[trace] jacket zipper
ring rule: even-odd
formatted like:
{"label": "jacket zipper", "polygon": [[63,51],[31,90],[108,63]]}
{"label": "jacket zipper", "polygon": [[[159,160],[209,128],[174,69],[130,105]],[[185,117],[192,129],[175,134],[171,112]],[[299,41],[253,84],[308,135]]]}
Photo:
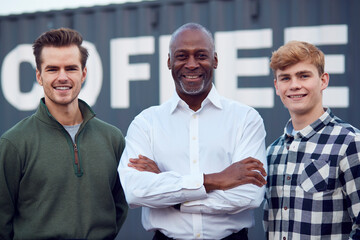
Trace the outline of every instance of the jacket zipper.
{"label": "jacket zipper", "polygon": [[80,166],[78,158],[78,149],[76,144],[75,142],[73,146],[74,146],[75,161],[75,163],[77,167],[78,174],[82,173],[81,172]]}
{"label": "jacket zipper", "polygon": [[[75,174],[79,177],[81,177],[83,173],[82,172],[79,160],[78,152],[78,148],[76,143],[74,143],[73,144],[74,153],[75,163],[77,170],[75,170]],[[62,129],[65,133],[67,135],[71,138],[70,134],[66,131],[64,127],[51,115],[46,106],[45,107],[47,112],[49,116],[50,117],[62,127]],[[81,125],[78,131],[78,132],[75,137],[75,142],[76,142],[77,135],[79,134],[81,130]],[[94,116],[87,120],[86,121],[86,122],[90,120],[90,119],[94,117]]]}

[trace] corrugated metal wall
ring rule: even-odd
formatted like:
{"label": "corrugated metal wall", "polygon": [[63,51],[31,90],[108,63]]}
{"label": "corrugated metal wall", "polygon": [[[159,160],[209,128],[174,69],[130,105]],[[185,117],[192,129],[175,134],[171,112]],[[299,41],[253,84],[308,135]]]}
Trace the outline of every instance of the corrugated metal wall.
{"label": "corrugated metal wall", "polygon": [[[123,4],[0,17],[0,64],[1,68],[0,105],[0,134],[34,111],[42,93],[36,83],[31,46],[33,40],[43,32],[52,28],[67,27],[73,28],[81,32],[91,49],[89,63],[88,78],[83,88],[83,98],[93,105],[98,117],[117,126],[125,133],[130,122],[144,108],[158,104],[173,93],[172,80],[166,66],[168,36],[179,26],[187,22],[197,22],[207,27],[214,33],[219,59],[219,67],[216,71],[215,83],[222,94],[254,106],[264,118],[268,145],[280,135],[289,116],[273,89],[273,79],[268,63],[272,51],[291,39],[306,40],[315,44],[326,53],[327,70],[330,74],[330,86],[324,96],[325,102],[338,116],[360,128],[360,113],[359,108],[360,96],[357,92],[360,86],[357,71],[360,66],[360,23],[360,1],[353,0],[207,0],[165,0],[159,1]],[[152,234],[144,232],[140,222],[140,210],[131,210],[124,226],[119,235],[119,239],[150,239]],[[262,212],[259,208],[256,212],[256,227],[250,230],[250,239],[264,239],[261,220]]]}

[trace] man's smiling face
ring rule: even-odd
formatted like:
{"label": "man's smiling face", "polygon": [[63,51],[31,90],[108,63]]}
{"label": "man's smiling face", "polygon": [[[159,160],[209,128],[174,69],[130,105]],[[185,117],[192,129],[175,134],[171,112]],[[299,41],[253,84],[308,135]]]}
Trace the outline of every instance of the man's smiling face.
{"label": "man's smiling face", "polygon": [[171,70],[177,92],[182,99],[202,94],[208,94],[210,91],[212,86],[213,72],[217,65],[217,56],[214,50],[209,36],[204,31],[192,29],[185,29],[178,34],[170,47],[171,51],[168,61],[168,66]]}
{"label": "man's smiling face", "polygon": [[46,46],[42,49],[41,56],[42,63],[41,64],[41,71],[37,70],[36,72],[37,80],[41,86],[43,86],[45,97],[45,102],[48,104],[65,106],[74,103],[78,96],[86,76],[86,67],[82,69],[80,58],[80,53],[79,49],[75,44],[70,46],[60,47]]}
{"label": "man's smiling face", "polygon": [[276,94],[280,97],[283,103],[288,110],[291,116],[308,116],[310,117],[317,114],[323,109],[322,102],[322,91],[328,86],[328,74],[326,73],[319,76],[319,73],[316,67],[308,61],[301,61],[282,70],[276,70],[276,78],[274,82],[276,90]]}

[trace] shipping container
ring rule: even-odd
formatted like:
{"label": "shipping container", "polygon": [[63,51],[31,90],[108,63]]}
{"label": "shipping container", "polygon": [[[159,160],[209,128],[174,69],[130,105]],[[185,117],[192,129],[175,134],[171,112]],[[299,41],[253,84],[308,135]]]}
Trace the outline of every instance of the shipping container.
{"label": "shipping container", "polygon": [[[42,33],[52,28],[67,27],[78,30],[83,36],[90,55],[88,62],[88,75],[80,96],[92,106],[98,117],[120,128],[125,135],[130,123],[139,112],[148,107],[162,103],[174,93],[174,87],[171,75],[166,65],[170,35],[179,26],[188,22],[196,22],[205,26],[214,34],[215,44],[220,64],[215,72],[214,84],[222,95],[240,101],[256,108],[264,119],[267,132],[266,145],[270,144],[283,132],[283,128],[290,116],[273,89],[273,74],[268,66],[272,51],[291,40],[304,40],[314,44],[324,51],[326,60],[326,70],[330,75],[330,83],[324,94],[324,104],[332,109],[335,114],[359,128],[360,126],[359,95],[360,81],[356,74],[360,64],[360,1],[356,0],[184,0],[161,0],[155,1],[130,3],[4,16],[0,17],[0,90],[0,135],[20,120],[33,113],[37,107],[42,94],[42,88],[37,84],[35,74],[35,62],[32,52],[32,43]],[[129,215],[117,239],[152,239],[152,233],[145,232],[141,224],[140,209],[129,210]],[[249,239],[265,239],[262,224],[262,208],[255,210],[256,220],[255,227],[249,230]]]}

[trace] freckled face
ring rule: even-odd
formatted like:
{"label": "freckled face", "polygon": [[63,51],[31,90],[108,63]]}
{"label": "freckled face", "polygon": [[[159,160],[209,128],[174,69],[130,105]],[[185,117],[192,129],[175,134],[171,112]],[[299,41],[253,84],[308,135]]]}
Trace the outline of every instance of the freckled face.
{"label": "freckled face", "polygon": [[58,47],[47,46],[42,49],[41,56],[42,61],[41,66],[41,73],[37,68],[36,73],[37,80],[44,90],[46,104],[66,106],[66,105],[77,104],[77,99],[81,89],[81,86],[85,79],[87,70],[86,67],[82,70],[80,59],[80,51],[76,45],[70,45],[72,46]]}
{"label": "freckled face", "polygon": [[303,61],[281,70],[280,69],[276,70],[276,78],[274,82],[276,90],[276,94],[280,97],[284,105],[289,111],[291,116],[308,116],[313,118],[313,116],[317,118],[319,114],[323,111],[322,100],[322,91],[327,87],[329,79],[329,74],[323,73],[320,77],[316,67],[308,61]]}
{"label": "freckled face", "polygon": [[177,35],[170,48],[172,50],[168,60],[168,66],[172,73],[175,84],[176,90],[180,97],[185,98],[202,94],[208,94],[212,87],[213,71],[217,66],[217,56],[212,46],[209,36],[201,30],[185,29]]}

